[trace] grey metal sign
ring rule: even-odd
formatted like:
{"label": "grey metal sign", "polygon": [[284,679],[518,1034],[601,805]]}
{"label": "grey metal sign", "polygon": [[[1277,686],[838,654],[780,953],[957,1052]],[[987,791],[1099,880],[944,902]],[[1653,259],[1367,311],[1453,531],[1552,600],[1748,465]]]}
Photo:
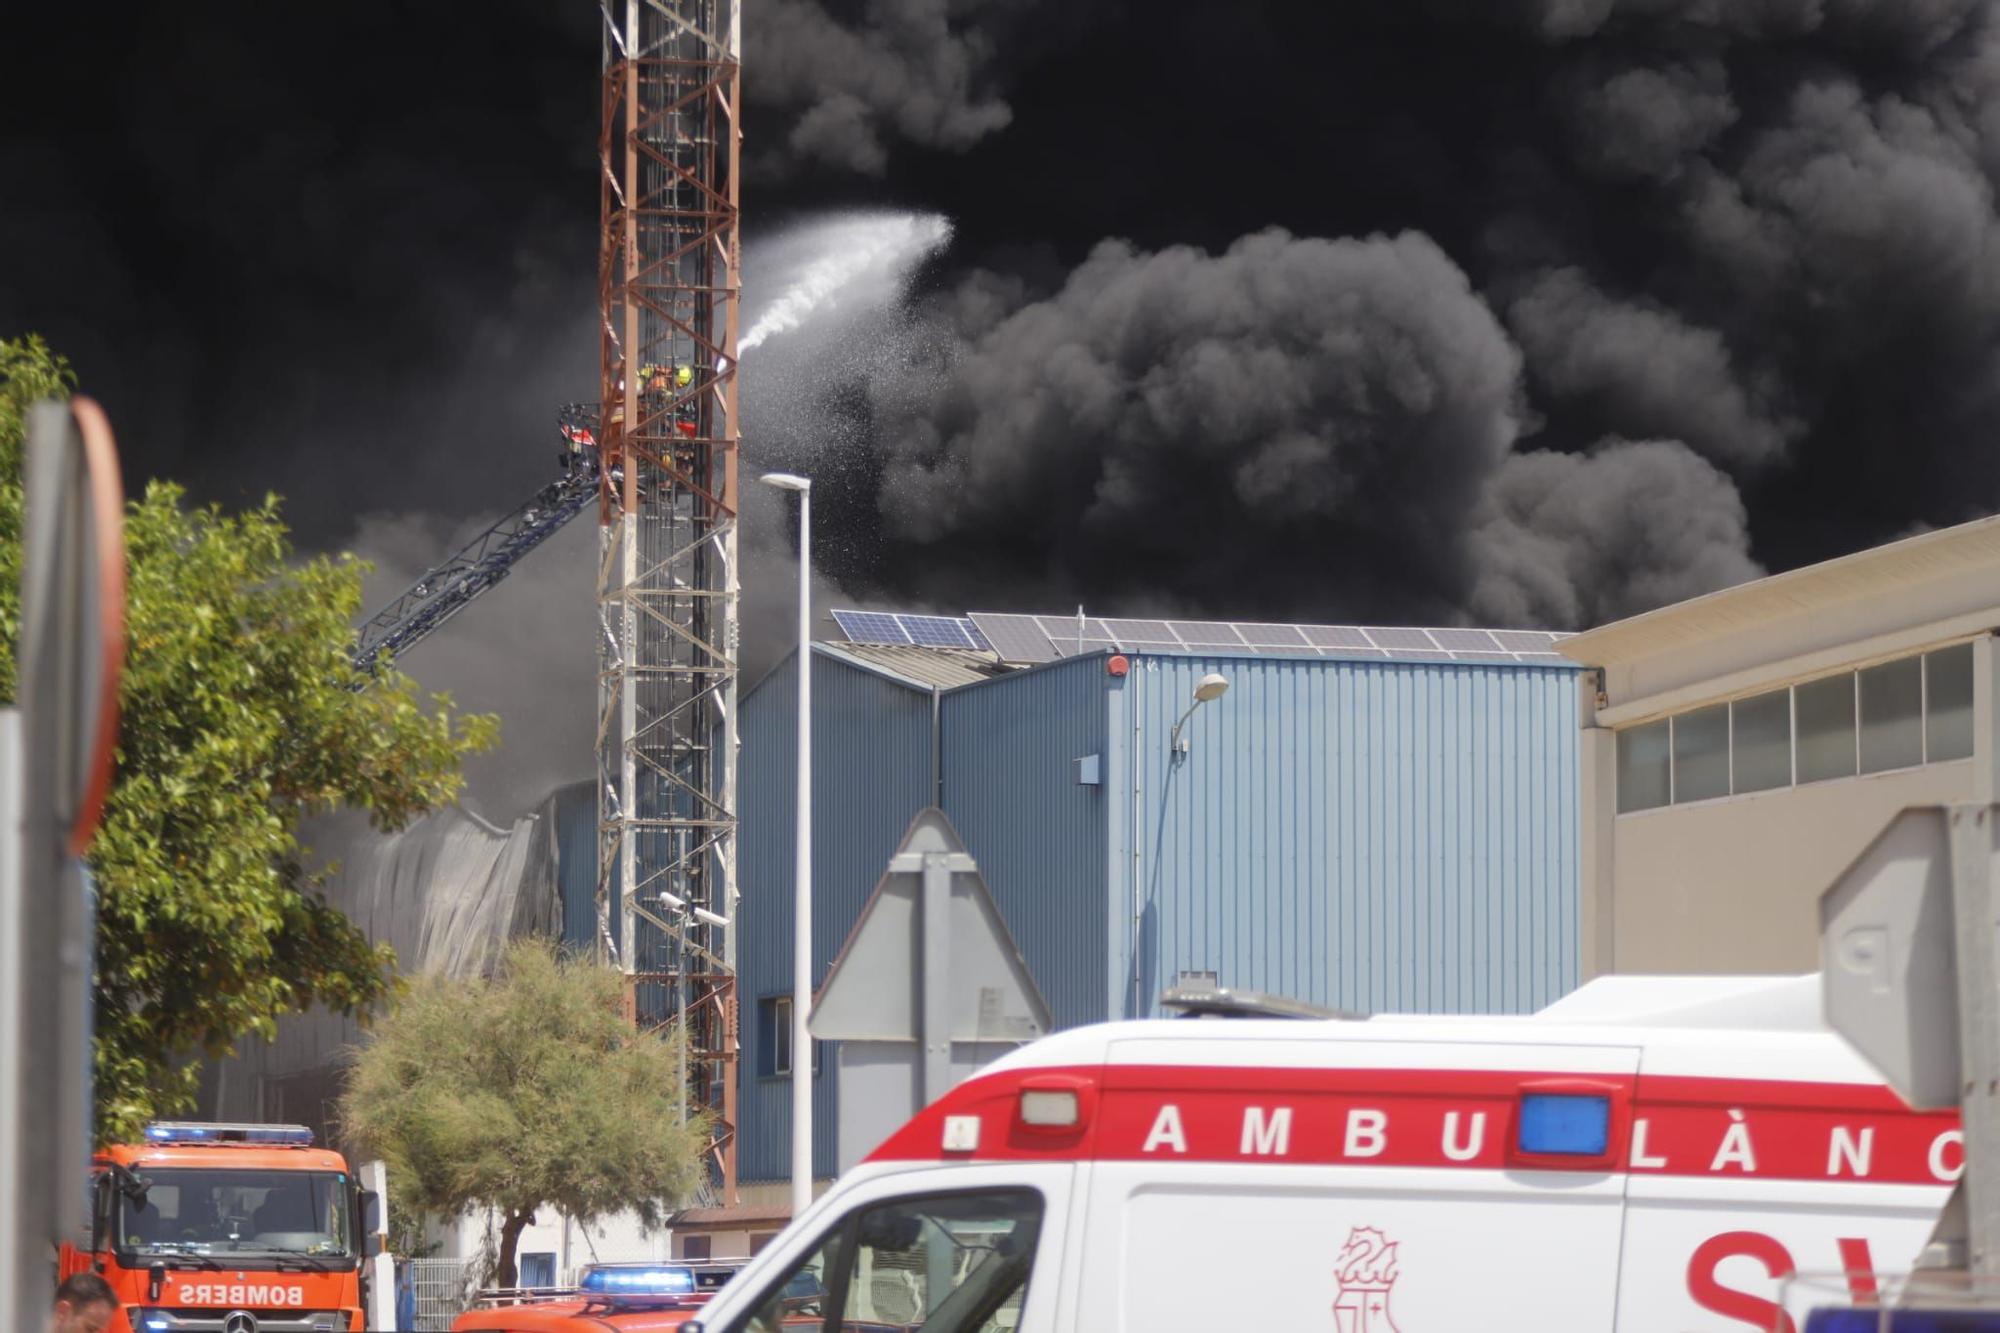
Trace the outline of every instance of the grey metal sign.
{"label": "grey metal sign", "polygon": [[1934,806],[1903,811],[1822,896],[1820,904],[1825,1015],[1830,1026],[1847,1038],[1912,1106],[1922,1109],[1956,1108],[1960,1100],[1958,1016],[1947,812]]}
{"label": "grey metal sign", "polygon": [[840,1166],[843,1171],[883,1137],[978,1066],[1050,1030],[1048,1008],[976,865],[941,810],[920,812],[849,934],[813,1005],[809,1028],[817,1039],[839,1041]]}
{"label": "grey metal sign", "polygon": [[1919,1266],[1965,1270],[1982,1279],[2000,1276],[2000,950],[1999,806],[1967,804],[1904,810],[1821,898],[1825,1006],[1828,1022],[1860,1050],[1912,1105],[1924,1110],[1959,1107],[1966,1167]]}

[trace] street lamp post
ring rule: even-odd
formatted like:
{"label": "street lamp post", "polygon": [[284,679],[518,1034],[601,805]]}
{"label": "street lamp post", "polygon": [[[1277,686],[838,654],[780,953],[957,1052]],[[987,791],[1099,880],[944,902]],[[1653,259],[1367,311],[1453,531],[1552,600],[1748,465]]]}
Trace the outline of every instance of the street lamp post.
{"label": "street lamp post", "polygon": [[811,802],[810,587],[810,479],[795,474],[772,472],[759,478],[764,483],[799,495],[796,831],[794,961],[790,1073],[792,1088],[792,1217],[802,1215],[812,1199],[812,1056],[808,1024],[811,995]]}

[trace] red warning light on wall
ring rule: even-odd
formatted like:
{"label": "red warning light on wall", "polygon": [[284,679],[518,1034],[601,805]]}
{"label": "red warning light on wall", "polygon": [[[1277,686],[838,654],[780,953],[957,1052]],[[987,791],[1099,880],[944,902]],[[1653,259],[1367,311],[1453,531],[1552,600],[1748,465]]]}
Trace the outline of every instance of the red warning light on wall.
{"label": "red warning light on wall", "polygon": [[1112,655],[1107,662],[1107,670],[1109,675],[1113,677],[1123,677],[1128,673],[1130,666],[1128,658],[1123,655]]}

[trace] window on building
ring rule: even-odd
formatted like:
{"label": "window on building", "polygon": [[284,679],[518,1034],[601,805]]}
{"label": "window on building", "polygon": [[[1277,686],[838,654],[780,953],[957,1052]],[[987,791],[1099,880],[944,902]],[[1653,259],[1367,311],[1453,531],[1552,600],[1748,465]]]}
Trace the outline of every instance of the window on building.
{"label": "window on building", "polygon": [[792,1002],[788,995],[760,999],[758,1009],[758,1074],[763,1077],[786,1077],[791,1072]]}
{"label": "window on building", "polygon": [[1794,692],[1796,728],[1796,773],[1799,784],[1856,774],[1855,687],[1852,672],[1799,685]]}
{"label": "window on building", "polygon": [[1729,709],[1725,704],[1683,713],[1672,719],[1673,758],[1672,799],[1677,804],[1729,795],[1730,778],[1729,737]]}
{"label": "window on building", "polygon": [[1826,780],[1968,758],[1974,753],[1974,648],[1964,643],[1681,713],[1618,731],[1616,741],[1617,810],[1625,813]]}
{"label": "window on building", "polygon": [[1934,763],[1970,757],[1973,753],[1973,646],[1967,643],[1929,653],[1923,657],[1926,725],[1926,761]]}
{"label": "window on building", "polygon": [[779,1233],[771,1231],[755,1232],[750,1234],[748,1244],[748,1253],[752,1256],[759,1254]]}
{"label": "window on building", "polygon": [[524,1252],[518,1258],[518,1282],[522,1288],[550,1288],[556,1286],[555,1273],[556,1255],[552,1252]]}
{"label": "window on building", "polygon": [[1921,659],[1912,657],[1869,667],[1858,672],[1860,715],[1860,771],[1868,773],[1918,766],[1923,762],[1924,732],[1923,717],[1923,677]]}
{"label": "window on building", "polygon": [[[792,1065],[792,998],[788,995],[763,997],[758,1002],[757,1074],[761,1077],[789,1077]],[[823,1065],[821,1042],[813,1042],[813,1077],[819,1076]]]}
{"label": "window on building", "polygon": [[1671,795],[1670,722],[1663,721],[1625,729],[1617,733],[1617,802],[1620,813],[1649,809],[1666,805]]}
{"label": "window on building", "polygon": [[687,1260],[706,1261],[712,1257],[712,1237],[706,1234],[683,1235],[680,1239],[680,1258]]}
{"label": "window on building", "polygon": [[1783,689],[1737,700],[1731,704],[1732,792],[1747,793],[1788,786],[1792,781],[1791,721],[1791,690]]}

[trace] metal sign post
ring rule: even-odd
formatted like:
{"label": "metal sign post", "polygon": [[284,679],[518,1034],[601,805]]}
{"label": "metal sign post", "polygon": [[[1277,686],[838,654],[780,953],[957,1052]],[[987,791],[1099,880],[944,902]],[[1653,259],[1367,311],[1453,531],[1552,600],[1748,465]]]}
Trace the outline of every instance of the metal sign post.
{"label": "metal sign post", "polygon": [[107,420],[95,403],[79,398],[68,405],[40,404],[29,414],[26,462],[17,710],[0,722],[0,1180],[0,1307],[14,1329],[40,1329],[48,1317],[56,1244],[82,1230],[90,1135],[90,979],[94,920],[81,856],[96,828],[110,784],[123,650],[124,601],[123,498],[115,449]]}

